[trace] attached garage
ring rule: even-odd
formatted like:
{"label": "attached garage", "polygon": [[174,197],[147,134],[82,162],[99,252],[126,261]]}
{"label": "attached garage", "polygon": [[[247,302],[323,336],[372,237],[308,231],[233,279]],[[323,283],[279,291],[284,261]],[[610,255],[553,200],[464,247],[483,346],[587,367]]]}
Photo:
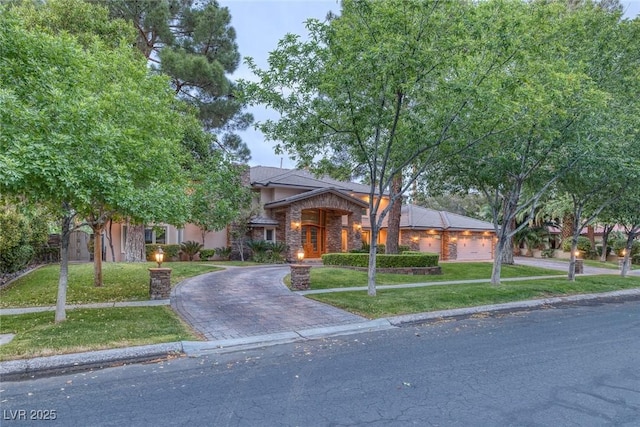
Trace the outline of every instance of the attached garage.
{"label": "attached garage", "polygon": [[420,252],[427,252],[441,254],[441,235],[434,235],[432,236],[424,237],[420,238],[419,244],[419,248]]}
{"label": "attached garage", "polygon": [[492,242],[491,237],[472,235],[470,236],[459,236],[457,244],[457,260],[463,260],[468,261],[475,260],[479,261],[484,260],[492,260]]}

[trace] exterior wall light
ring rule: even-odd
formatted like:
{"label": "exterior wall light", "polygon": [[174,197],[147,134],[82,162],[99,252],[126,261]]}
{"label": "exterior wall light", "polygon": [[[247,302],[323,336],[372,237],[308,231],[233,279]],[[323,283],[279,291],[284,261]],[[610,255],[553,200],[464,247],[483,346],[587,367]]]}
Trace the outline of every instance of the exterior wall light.
{"label": "exterior wall light", "polygon": [[297,221],[295,221],[291,223],[291,226],[293,230],[300,231],[301,227],[301,223]]}

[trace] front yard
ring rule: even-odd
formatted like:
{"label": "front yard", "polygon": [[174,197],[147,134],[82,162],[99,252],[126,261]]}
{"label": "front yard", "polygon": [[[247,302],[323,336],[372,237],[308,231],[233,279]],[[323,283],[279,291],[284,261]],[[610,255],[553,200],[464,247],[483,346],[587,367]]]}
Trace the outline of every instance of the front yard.
{"label": "front yard", "polygon": [[[67,321],[55,325],[53,311],[15,315],[0,316],[0,334],[15,334],[13,341],[0,347],[0,360],[5,360],[147,344],[200,339],[169,307],[130,307],[132,308],[82,309],[67,310]],[[499,288],[486,284],[457,284],[433,285],[419,288],[378,290],[378,297],[369,297],[365,291],[316,294],[309,297],[370,318],[482,305],[556,296],[603,292],[621,289],[640,288],[640,276],[621,278],[616,275],[600,276],[578,276],[576,282],[569,282],[563,277],[503,283]],[[70,266],[68,304],[148,300],[149,269],[154,263],[139,264],[109,263],[104,266],[104,286],[98,289],[93,286],[91,264],[74,264]],[[26,275],[0,292],[0,307],[54,306],[58,279],[58,265],[43,267]],[[398,285],[410,283],[487,279],[491,273],[491,263],[441,263],[443,275],[433,276],[417,276],[377,274],[378,285]],[[335,268],[311,268],[311,289],[324,289],[365,286],[367,282],[366,272]],[[172,269],[172,280],[174,284],[186,278],[220,269],[211,263],[195,262],[165,263]],[[502,278],[563,275],[561,271],[524,266],[504,266]]]}

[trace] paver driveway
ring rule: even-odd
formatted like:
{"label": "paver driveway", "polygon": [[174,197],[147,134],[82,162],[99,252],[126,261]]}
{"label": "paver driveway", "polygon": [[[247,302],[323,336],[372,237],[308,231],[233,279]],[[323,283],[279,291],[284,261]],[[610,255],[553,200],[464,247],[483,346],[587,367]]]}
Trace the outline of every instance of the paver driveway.
{"label": "paver driveway", "polygon": [[362,322],[366,319],[325,304],[308,299],[292,292],[281,281],[290,270],[288,265],[269,265],[253,267],[229,267],[225,270],[206,274],[185,280],[174,289],[171,296],[171,305],[191,326],[208,340],[220,340],[246,337],[311,328],[333,326]]}

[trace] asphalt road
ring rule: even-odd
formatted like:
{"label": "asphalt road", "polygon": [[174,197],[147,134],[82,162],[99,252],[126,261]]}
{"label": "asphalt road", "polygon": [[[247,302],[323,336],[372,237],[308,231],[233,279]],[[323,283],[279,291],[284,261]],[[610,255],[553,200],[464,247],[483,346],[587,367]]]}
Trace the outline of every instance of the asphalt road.
{"label": "asphalt road", "polygon": [[1,425],[128,426],[354,426],[639,426],[640,418],[640,301],[623,303],[561,308],[437,323],[240,352],[179,359],[143,365],[133,365],[57,377],[1,383]]}

